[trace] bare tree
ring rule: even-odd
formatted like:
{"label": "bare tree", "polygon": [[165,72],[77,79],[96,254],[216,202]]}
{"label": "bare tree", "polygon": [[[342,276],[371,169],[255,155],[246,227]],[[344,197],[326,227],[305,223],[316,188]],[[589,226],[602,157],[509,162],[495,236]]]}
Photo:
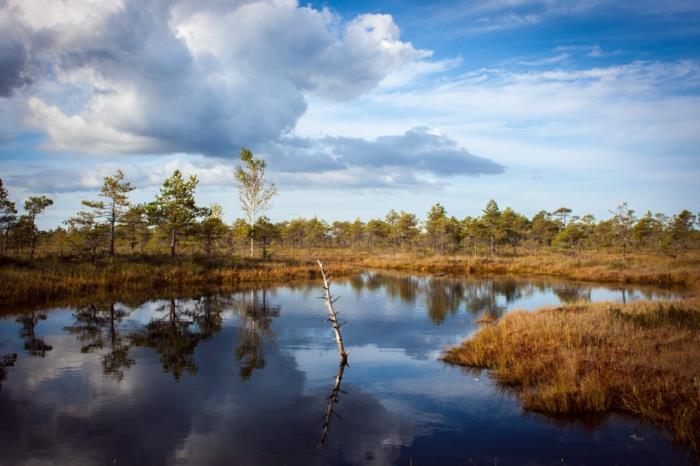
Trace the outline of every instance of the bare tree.
{"label": "bare tree", "polygon": [[324,294],[323,298],[325,301],[328,313],[328,319],[331,323],[334,331],[336,342],[341,363],[347,363],[347,354],[345,350],[340,328],[345,323],[340,323],[337,318],[339,313],[334,308],[334,304],[340,297],[333,297],[330,291],[330,279],[327,275],[320,260],[317,260],[320,269],[323,281],[323,286]]}
{"label": "bare tree", "polygon": [[237,167],[235,171],[236,186],[238,190],[242,209],[244,213],[245,219],[250,229],[250,255],[253,256],[254,252],[254,230],[256,222],[259,216],[270,207],[272,199],[277,193],[277,189],[275,185],[265,178],[266,161],[255,158],[253,154],[249,149],[243,148],[240,152],[240,158],[245,163],[244,167]]}

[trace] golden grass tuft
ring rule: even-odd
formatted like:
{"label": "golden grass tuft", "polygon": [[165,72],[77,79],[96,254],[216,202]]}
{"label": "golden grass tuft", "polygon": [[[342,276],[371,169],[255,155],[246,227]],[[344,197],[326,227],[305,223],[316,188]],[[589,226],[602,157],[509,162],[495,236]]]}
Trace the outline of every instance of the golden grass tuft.
{"label": "golden grass tuft", "polygon": [[574,415],[588,413],[603,413],[613,410],[634,415],[669,428],[679,442],[688,445],[697,453],[700,441],[700,299],[694,298],[681,301],[657,302],[640,302],[623,305],[610,303],[576,304],[530,312],[519,311],[508,314],[496,324],[482,327],[471,339],[445,352],[443,359],[447,362],[471,367],[488,368],[497,382],[514,390],[526,409],[554,415]]}

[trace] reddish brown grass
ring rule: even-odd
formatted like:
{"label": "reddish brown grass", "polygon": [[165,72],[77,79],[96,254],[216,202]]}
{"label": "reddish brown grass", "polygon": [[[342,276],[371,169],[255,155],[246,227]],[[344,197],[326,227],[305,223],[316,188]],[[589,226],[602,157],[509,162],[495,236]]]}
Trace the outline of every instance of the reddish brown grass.
{"label": "reddish brown grass", "polygon": [[483,327],[470,339],[444,353],[444,360],[451,363],[489,369],[497,382],[514,390],[526,409],[554,415],[592,413],[602,413],[614,410],[631,414],[668,427],[679,441],[688,445],[697,452],[700,441],[700,300],[696,298],[674,302],[641,302],[623,305],[607,303],[570,305],[531,312],[511,312],[496,324]]}

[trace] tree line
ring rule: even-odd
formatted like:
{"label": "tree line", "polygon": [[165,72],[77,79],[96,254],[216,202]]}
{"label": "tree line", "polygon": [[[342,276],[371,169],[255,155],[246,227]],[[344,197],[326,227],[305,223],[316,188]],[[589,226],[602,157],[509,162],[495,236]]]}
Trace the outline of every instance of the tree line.
{"label": "tree line", "polygon": [[700,216],[685,209],[673,216],[648,212],[638,217],[626,202],[618,205],[607,219],[598,220],[591,214],[577,215],[565,206],[552,211],[541,210],[530,218],[510,208],[501,209],[494,199],[488,202],[479,216],[468,216],[459,220],[438,203],[432,206],[423,220],[411,212],[390,210],[384,217],[368,220],[326,222],[318,217],[293,219],[274,223],[265,214],[278,190],[265,176],[266,163],[244,148],[240,154],[242,166],[237,167],[234,174],[243,216],[227,225],[224,220],[221,205],[200,206],[194,201],[198,180],[196,176],[185,177],[178,169],[165,180],[154,200],[147,203],[135,204],[130,201],[129,194],[134,188],[119,169],[113,175],[104,177],[98,200],[83,200],[84,209],[55,229],[40,232],[35,221],[54,202],[46,196],[32,196],[23,202],[24,212],[21,216],[0,179],[0,224],[3,254],[34,258],[40,240],[44,254],[82,255],[95,259],[98,255],[133,254],[161,254],[167,250],[173,256],[183,251],[188,254],[221,255],[256,255],[256,245],[262,258],[268,258],[274,248],[341,248],[361,250],[385,250],[482,255],[517,255],[522,248],[558,250],[573,254],[586,250],[617,250],[624,258],[631,251],[645,251],[675,255],[700,246]]}

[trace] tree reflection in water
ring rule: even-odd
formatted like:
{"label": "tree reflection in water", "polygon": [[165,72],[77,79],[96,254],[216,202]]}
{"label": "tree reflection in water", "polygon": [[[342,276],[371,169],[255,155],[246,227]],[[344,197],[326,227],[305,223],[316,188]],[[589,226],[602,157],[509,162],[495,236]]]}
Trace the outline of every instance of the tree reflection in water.
{"label": "tree reflection in water", "polygon": [[201,297],[194,303],[195,308],[194,321],[198,327],[203,339],[207,339],[211,337],[221,329],[223,324],[223,314],[232,303],[232,299],[226,296],[209,294]]}
{"label": "tree reflection in water", "polygon": [[319,444],[319,448],[323,446],[328,439],[330,427],[330,423],[333,415],[340,417],[335,411],[335,406],[339,400],[339,395],[341,392],[345,394],[347,393],[341,389],[341,384],[343,377],[345,368],[348,364],[345,360],[341,360],[335,377],[335,382],[330,394],[327,399],[328,400],[324,416],[321,439]]}
{"label": "tree reflection in water", "polygon": [[33,311],[25,315],[19,317],[15,320],[21,324],[20,337],[25,340],[24,347],[30,356],[45,357],[47,352],[51,351],[53,347],[45,343],[43,338],[37,336],[35,330],[39,320],[47,320],[47,315],[43,313],[38,313]]}
{"label": "tree reflection in water", "polygon": [[443,323],[447,315],[456,313],[463,299],[464,293],[463,281],[444,279],[434,279],[428,280],[425,292],[426,306],[430,319],[434,324],[439,325]]}
{"label": "tree reflection in water", "polygon": [[132,335],[131,341],[136,346],[153,348],[159,355],[165,373],[172,373],[175,379],[179,380],[184,371],[194,375],[197,371],[197,367],[194,361],[194,351],[199,341],[209,336],[201,332],[196,324],[196,309],[194,305],[176,302],[175,298],[171,298],[168,304],[159,307],[157,311],[166,313],[161,317],[153,319],[141,330]]}
{"label": "tree reflection in water", "polygon": [[76,310],[73,314],[74,324],[63,328],[66,332],[77,337],[78,341],[85,344],[81,347],[81,352],[88,353],[108,349],[101,357],[101,361],[104,374],[120,380],[124,377],[124,370],[134,365],[134,360],[129,357],[130,343],[127,337],[123,336],[119,328],[120,322],[130,313],[122,308],[117,309],[114,300],[106,303],[94,303]]}
{"label": "tree reflection in water", "polygon": [[17,353],[10,354],[4,355],[0,358],[0,391],[2,388],[2,383],[5,379],[7,375],[7,368],[12,367],[17,359]]}
{"label": "tree reflection in water", "polygon": [[267,291],[263,288],[260,294],[257,289],[250,291],[249,296],[242,294],[242,299],[236,302],[234,308],[241,318],[240,337],[240,342],[235,351],[237,359],[242,362],[239,374],[242,379],[246,379],[250,377],[255,369],[262,369],[265,365],[265,360],[263,344],[264,336],[272,339],[273,335],[271,327],[272,318],[279,316],[281,306],[271,306],[267,304]]}
{"label": "tree reflection in water", "polygon": [[587,302],[591,300],[591,295],[592,287],[587,287],[572,285],[562,284],[552,286],[552,291],[562,303],[571,303],[581,301]]}
{"label": "tree reflection in water", "polygon": [[407,303],[414,303],[420,298],[424,299],[428,317],[436,325],[442,324],[448,316],[456,314],[462,306],[474,316],[487,315],[494,319],[501,317],[505,311],[508,304],[520,299],[525,295],[532,295],[535,290],[532,284],[519,282],[515,280],[466,280],[461,278],[441,277],[423,277],[386,273],[368,272],[347,278],[347,282],[358,295],[363,289],[372,290],[383,288],[387,294],[393,298],[398,298]]}
{"label": "tree reflection in water", "polygon": [[156,312],[166,312],[163,316],[153,319],[144,327],[136,331],[126,332],[120,325],[130,312],[123,308],[117,308],[113,300],[106,303],[94,303],[77,309],[73,314],[73,324],[64,328],[66,332],[77,337],[78,341],[82,343],[81,352],[90,353],[107,349],[101,359],[104,374],[119,380],[123,378],[125,369],[130,368],[135,362],[130,356],[130,351],[133,346],[154,348],[159,355],[165,372],[172,372],[177,381],[183,372],[196,373],[197,369],[193,359],[194,349],[199,341],[208,339],[222,328],[222,314],[232,299],[215,295],[206,295],[184,304],[171,298],[168,303],[158,308]]}

